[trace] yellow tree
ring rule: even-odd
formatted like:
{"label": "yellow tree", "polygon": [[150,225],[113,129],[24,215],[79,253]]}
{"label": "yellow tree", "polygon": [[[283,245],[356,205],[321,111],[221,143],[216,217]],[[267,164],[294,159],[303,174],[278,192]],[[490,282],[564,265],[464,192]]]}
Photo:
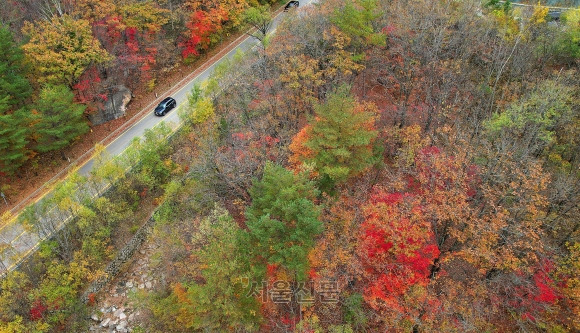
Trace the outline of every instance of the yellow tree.
{"label": "yellow tree", "polygon": [[560,266],[560,274],[567,278],[563,291],[563,292],[566,297],[567,298],[561,301],[561,308],[562,312],[567,314],[568,324],[570,331],[576,331],[580,330],[580,242],[575,242],[572,244],[568,244],[569,255],[564,259]]}
{"label": "yellow tree", "polygon": [[169,23],[169,10],[157,7],[152,2],[146,1],[148,2],[138,2],[125,5],[119,8],[120,13],[124,19],[125,26],[137,28],[140,31],[148,31],[154,33],[158,32],[164,24]]}
{"label": "yellow tree", "polygon": [[22,47],[37,76],[38,83],[63,84],[71,85],[78,79],[88,66],[98,63],[103,63],[111,59],[110,55],[102,48],[98,40],[93,37],[89,22],[83,19],[75,20],[67,14],[60,17],[53,17],[50,22],[38,22],[34,23],[26,22],[23,29],[24,34],[28,35],[29,41]]}
{"label": "yellow tree", "polygon": [[88,20],[90,22],[94,22],[114,15],[117,8],[116,7],[115,3],[109,0],[76,0],[74,8],[72,14],[74,18],[80,18]]}

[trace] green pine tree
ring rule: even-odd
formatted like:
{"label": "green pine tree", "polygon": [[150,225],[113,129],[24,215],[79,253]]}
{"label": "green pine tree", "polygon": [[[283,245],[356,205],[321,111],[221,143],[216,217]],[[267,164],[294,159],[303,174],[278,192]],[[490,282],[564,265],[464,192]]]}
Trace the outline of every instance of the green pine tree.
{"label": "green pine tree", "polygon": [[243,282],[245,277],[249,279],[247,261],[239,247],[246,244],[239,244],[240,234],[244,232],[236,224],[233,219],[224,208],[216,207],[212,213],[200,224],[199,232],[193,237],[195,243],[204,245],[197,255],[204,268],[202,274],[206,284],[193,284],[189,286],[188,291],[189,298],[195,300],[195,318],[194,327],[198,329],[210,329],[214,331],[226,331],[232,327],[243,328],[247,331],[252,331],[256,330],[261,319],[260,315],[259,306],[255,297],[248,295],[247,284]]}
{"label": "green pine tree", "polygon": [[14,41],[11,32],[4,27],[0,27],[0,172],[11,174],[20,167],[27,158],[28,128],[29,122],[28,113],[25,107],[25,103],[30,96],[32,90],[29,82],[26,78],[26,69],[23,64],[23,53],[21,49]]}
{"label": "green pine tree", "polygon": [[204,278],[193,281],[183,281],[173,286],[172,293],[167,297],[153,300],[150,307],[157,322],[163,323],[167,331],[242,332],[248,332],[257,331],[262,320],[258,302],[255,296],[251,294],[248,260],[243,250],[247,245],[240,241],[246,239],[247,234],[236,223],[226,210],[216,205],[215,209],[205,218],[201,222],[198,229],[192,237],[194,248],[192,256],[197,264],[191,267],[191,274]]}
{"label": "green pine tree", "polygon": [[342,8],[335,9],[335,11],[331,17],[331,21],[343,32],[347,34],[352,39],[351,43],[359,53],[367,47],[371,45],[386,45],[386,35],[380,32],[376,32],[373,24],[382,14],[377,0],[347,0]]}
{"label": "green pine tree", "polygon": [[38,112],[37,121],[34,128],[37,145],[35,149],[40,152],[47,152],[61,149],[71,144],[74,139],[87,132],[89,128],[83,114],[86,107],[73,102],[74,94],[68,87],[61,85],[54,86],[48,85],[42,89],[39,100],[35,106]]}
{"label": "green pine tree", "polygon": [[304,278],[308,265],[307,254],[314,244],[314,239],[322,230],[322,224],[318,219],[321,209],[312,201],[318,194],[314,184],[302,175],[296,175],[280,166],[268,162],[265,166],[263,176],[260,181],[256,181],[250,191],[252,203],[246,212],[251,248],[254,257],[258,259],[254,267],[258,269],[258,276],[263,275],[267,264],[278,264],[296,275],[300,280]]}
{"label": "green pine tree", "polygon": [[315,107],[316,117],[311,121],[307,140],[303,145],[312,152],[312,157],[302,161],[313,165],[320,174],[323,183],[331,184],[344,182],[350,177],[358,174],[377,162],[377,155],[372,144],[378,133],[374,128],[375,109],[371,106],[358,104],[350,93],[348,86],[341,86],[336,93],[330,94],[326,102]]}

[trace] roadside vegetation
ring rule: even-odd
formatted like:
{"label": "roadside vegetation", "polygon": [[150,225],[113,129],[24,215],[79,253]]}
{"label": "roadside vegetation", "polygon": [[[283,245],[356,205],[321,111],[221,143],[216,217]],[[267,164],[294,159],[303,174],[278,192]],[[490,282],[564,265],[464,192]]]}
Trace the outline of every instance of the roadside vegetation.
{"label": "roadside vegetation", "polygon": [[[168,179],[184,171],[168,158],[173,148],[166,144],[159,146],[158,141],[165,141],[171,132],[167,126],[159,126],[154,130],[147,132],[143,141],[137,140],[118,158],[112,159],[101,146],[97,148],[95,168],[87,178],[73,173],[42,201],[28,207],[19,217],[18,222],[26,226],[29,231],[46,239],[42,241],[38,250],[15,270],[4,275],[1,284],[0,304],[1,332],[13,332],[82,331],[86,329],[87,307],[94,303],[95,294],[88,294],[88,303],[80,297],[92,282],[105,277],[105,266],[152,214],[162,193],[162,187]],[[5,247],[1,250],[3,258],[9,257],[12,252],[10,248]]]}

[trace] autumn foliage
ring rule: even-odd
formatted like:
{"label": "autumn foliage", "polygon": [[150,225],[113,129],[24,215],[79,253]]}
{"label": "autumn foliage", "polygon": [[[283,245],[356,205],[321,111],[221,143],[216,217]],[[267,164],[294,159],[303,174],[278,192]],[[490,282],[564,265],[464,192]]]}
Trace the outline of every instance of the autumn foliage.
{"label": "autumn foliage", "polygon": [[359,248],[359,254],[363,263],[364,277],[367,282],[364,291],[364,296],[367,303],[376,310],[390,312],[395,312],[397,316],[413,316],[412,312],[407,302],[413,302],[413,295],[410,300],[408,294],[412,289],[414,294],[418,293],[416,289],[426,289],[432,274],[432,268],[440,253],[430,224],[427,220],[420,202],[410,193],[386,193],[384,189],[376,188],[364,210],[366,218],[361,227],[361,238]]}
{"label": "autumn foliage", "polygon": [[[571,332],[580,331],[580,222],[579,82],[577,48],[578,10],[571,10],[550,25],[545,6],[514,8],[509,3],[472,1],[328,0],[286,12],[274,35],[266,35],[271,22],[268,6],[245,10],[250,3],[235,1],[127,2],[120,6],[105,1],[79,1],[86,14],[77,13],[57,21],[87,20],[80,36],[89,43],[88,26],[100,44],[94,51],[107,50],[115,65],[93,62],[81,73],[65,68],[77,102],[103,103],[103,85],[132,71],[132,78],[154,79],[169,61],[167,53],[191,59],[203,53],[243,21],[263,31],[251,32],[260,46],[221,63],[204,85],[194,88],[182,113],[186,123],[167,145],[168,128],[148,133],[135,156],[134,174],[114,188],[126,194],[94,200],[95,204],[71,204],[76,182],[58,186],[58,205],[82,213],[75,228],[44,245],[40,253],[62,258],[48,262],[38,256],[37,276],[16,272],[3,282],[0,297],[0,330],[11,325],[23,332],[70,326],[77,309],[76,297],[95,272],[89,262],[104,263],[113,226],[123,218],[122,208],[156,195],[155,224],[149,240],[158,248],[153,257],[160,282],[153,293],[138,296],[145,319],[139,323],[145,331],[372,332]],[[0,121],[13,125],[27,109],[21,104],[31,96],[24,69],[17,71],[22,55],[15,51],[10,71],[19,75],[11,91],[22,95],[10,103]],[[97,183],[110,179],[125,169],[112,167],[99,171]],[[16,151],[2,162],[22,158],[28,143],[21,143]],[[55,103],[37,103],[47,116]],[[69,245],[63,237],[71,235],[83,240]],[[11,140],[19,131],[5,130]],[[11,41],[0,45],[12,50]]]}
{"label": "autumn foliage", "polygon": [[[559,34],[544,23],[545,7],[525,13],[506,8],[481,7],[477,2],[324,1],[317,10],[300,11],[300,24],[290,21],[278,28],[276,36],[265,42],[250,60],[237,62],[225,73],[216,75],[210,86],[229,85],[227,92],[215,96],[215,117],[198,126],[195,147],[209,148],[191,163],[198,186],[192,193],[210,194],[237,217],[242,236],[239,252],[251,265],[243,272],[270,284],[284,279],[292,296],[285,302],[275,302],[266,294],[256,295],[262,317],[259,331],[400,332],[452,332],[573,331],[579,327],[573,317],[578,313],[577,262],[573,259],[578,238],[577,173],[568,168],[578,163],[574,125],[578,123],[576,66],[557,77],[544,64],[563,65],[547,46],[550,34]],[[305,305],[296,298],[300,282],[319,284],[325,282],[337,283],[337,302],[325,302],[320,297]]]}

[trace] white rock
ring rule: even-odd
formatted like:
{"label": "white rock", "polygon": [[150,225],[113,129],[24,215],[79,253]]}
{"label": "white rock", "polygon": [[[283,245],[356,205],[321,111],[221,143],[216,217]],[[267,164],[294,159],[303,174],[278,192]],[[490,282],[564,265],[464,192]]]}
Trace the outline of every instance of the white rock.
{"label": "white rock", "polygon": [[119,319],[123,321],[123,320],[127,318],[127,316],[124,312],[119,315]]}
{"label": "white rock", "polygon": [[133,321],[135,316],[135,314],[133,313],[131,313],[128,318],[128,321]]}
{"label": "white rock", "polygon": [[111,320],[110,318],[107,318],[103,320],[100,325],[102,327],[107,327],[109,324]]}
{"label": "white rock", "polygon": [[145,285],[144,287],[144,284],[139,284],[138,288],[140,289],[144,289]]}
{"label": "white rock", "polygon": [[93,314],[91,317],[92,320],[96,321],[100,321],[100,320],[97,314]]}
{"label": "white rock", "polygon": [[127,324],[127,322],[123,320],[116,326],[116,330],[119,331],[120,331],[126,328]]}
{"label": "white rock", "polygon": [[109,327],[113,327],[117,326],[117,325],[119,322],[119,320],[117,319],[113,320],[111,320],[110,324],[109,322]]}
{"label": "white rock", "polygon": [[120,315],[124,312],[124,308],[120,308],[116,310],[113,315],[116,317],[120,317]]}
{"label": "white rock", "polygon": [[132,281],[128,281],[126,284],[127,289],[128,288],[132,288],[133,286],[133,282]]}
{"label": "white rock", "polygon": [[148,281],[148,282],[145,283],[146,288],[149,289],[152,287],[152,283]]}

